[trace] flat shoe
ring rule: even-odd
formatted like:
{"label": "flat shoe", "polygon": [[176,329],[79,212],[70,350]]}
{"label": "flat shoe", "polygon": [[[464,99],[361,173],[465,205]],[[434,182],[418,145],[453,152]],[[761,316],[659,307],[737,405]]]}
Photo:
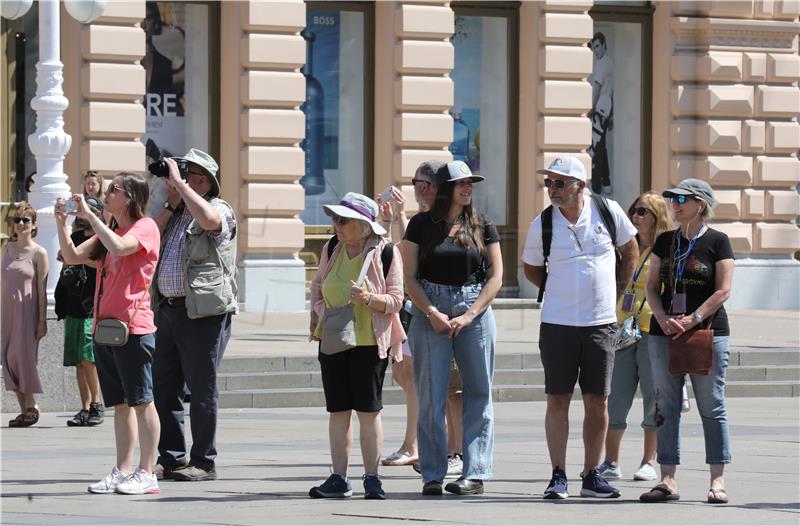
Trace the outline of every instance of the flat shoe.
{"label": "flat shoe", "polygon": [[639,499],[641,502],[650,503],[672,501],[676,501],[680,499],[680,495],[676,492],[674,493],[662,486],[655,486],[648,492],[641,494]]}
{"label": "flat shoe", "polygon": [[384,466],[403,466],[417,463],[419,458],[415,456],[413,457],[407,454],[406,452],[396,451],[383,459],[381,462]]}
{"label": "flat shoe", "polygon": [[706,501],[711,504],[728,504],[728,497],[725,489],[712,489],[714,488],[708,490],[710,495]]}

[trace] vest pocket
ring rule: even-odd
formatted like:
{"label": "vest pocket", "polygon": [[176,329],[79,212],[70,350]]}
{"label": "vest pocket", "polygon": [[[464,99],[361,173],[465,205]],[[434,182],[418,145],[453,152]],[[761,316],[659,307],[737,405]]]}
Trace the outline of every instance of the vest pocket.
{"label": "vest pocket", "polygon": [[222,274],[218,268],[195,268],[189,267],[187,270],[187,283],[190,290],[187,295],[187,300],[195,302],[195,311],[201,315],[214,315],[224,313],[227,305],[225,303],[226,294],[225,287],[225,281]]}

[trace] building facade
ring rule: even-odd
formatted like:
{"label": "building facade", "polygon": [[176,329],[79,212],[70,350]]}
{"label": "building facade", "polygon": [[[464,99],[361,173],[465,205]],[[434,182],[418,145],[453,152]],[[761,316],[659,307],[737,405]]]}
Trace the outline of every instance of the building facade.
{"label": "building facade", "polygon": [[[164,155],[181,155],[192,146],[207,150],[219,160],[222,196],[234,206],[239,220],[240,300],[247,311],[299,311],[306,308],[307,285],[332,227],[320,208],[352,190],[374,196],[391,184],[403,189],[409,211],[415,210],[411,178],[420,161],[462,159],[487,180],[476,188],[476,204],[499,226],[506,272],[502,295],[535,298],[535,289],[525,281],[519,259],[529,223],[548,204],[542,178],[534,172],[562,153],[579,156],[593,173],[592,187],[627,206],[640,191],[663,189],[689,177],[705,179],[715,188],[719,202],[713,225],[731,237],[737,256],[733,308],[800,308],[800,228],[800,159],[800,56],[798,52],[800,1],[784,0],[615,2],[587,1],[502,2],[383,1],[377,2],[304,2],[300,0],[201,2],[110,1],[102,17],[88,26],[62,16],[61,33],[64,91],[71,104],[63,117],[73,143],[64,163],[72,188],[78,191],[83,172],[94,169],[109,178],[122,169],[146,173],[147,163]],[[3,20],[3,83],[2,202],[24,199],[24,180],[35,168],[24,138],[34,131],[29,101],[35,91],[36,9],[14,22]],[[164,201],[154,180],[153,205]]]}

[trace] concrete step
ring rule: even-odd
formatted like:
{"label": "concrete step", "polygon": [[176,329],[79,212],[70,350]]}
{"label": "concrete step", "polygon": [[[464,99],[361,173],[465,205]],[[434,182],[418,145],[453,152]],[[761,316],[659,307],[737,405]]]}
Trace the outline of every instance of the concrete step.
{"label": "concrete step", "polygon": [[[237,373],[296,372],[316,372],[320,369],[316,356],[247,357],[233,356],[224,358],[220,367],[220,374]],[[731,348],[729,359],[729,366],[750,366],[754,367],[765,366],[793,366],[800,367],[800,352],[793,349],[782,349],[743,347]],[[538,352],[533,351],[529,353],[498,353],[495,357],[495,366],[496,370],[507,369],[530,369],[541,368],[541,360]]]}

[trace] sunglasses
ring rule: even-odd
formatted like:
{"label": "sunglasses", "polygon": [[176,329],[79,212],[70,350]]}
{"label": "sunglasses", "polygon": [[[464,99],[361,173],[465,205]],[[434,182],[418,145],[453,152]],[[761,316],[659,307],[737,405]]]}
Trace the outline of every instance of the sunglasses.
{"label": "sunglasses", "polygon": [[648,214],[646,213],[651,213],[655,215],[649,208],[643,207],[637,207],[630,209],[629,214],[629,215],[633,215],[644,216]]}
{"label": "sunglasses", "polygon": [[334,223],[343,226],[349,223],[350,219],[345,217],[339,216],[334,216],[332,219]]}
{"label": "sunglasses", "polygon": [[568,185],[575,183],[577,180],[566,181],[564,180],[545,179],[544,184],[546,188],[554,187],[560,189],[564,188]]}
{"label": "sunglasses", "polygon": [[12,221],[16,224],[20,224],[20,223],[24,224],[28,224],[32,222],[32,219],[28,217],[14,217]]}
{"label": "sunglasses", "polygon": [[118,185],[115,183],[111,183],[108,188],[108,192],[111,193],[115,193],[119,191],[125,195],[128,196],[128,194],[124,189],[122,186]]}
{"label": "sunglasses", "polygon": [[671,204],[673,204],[677,202],[679,205],[684,205],[687,201],[691,199],[694,200],[694,198],[690,196],[682,195],[679,195],[675,196],[671,196],[668,198]]}
{"label": "sunglasses", "polygon": [[412,183],[416,188],[417,184],[422,185],[430,185],[430,182],[428,181],[417,179],[412,179]]}

